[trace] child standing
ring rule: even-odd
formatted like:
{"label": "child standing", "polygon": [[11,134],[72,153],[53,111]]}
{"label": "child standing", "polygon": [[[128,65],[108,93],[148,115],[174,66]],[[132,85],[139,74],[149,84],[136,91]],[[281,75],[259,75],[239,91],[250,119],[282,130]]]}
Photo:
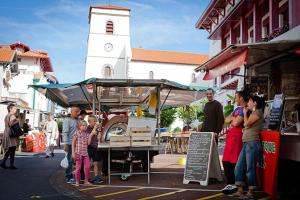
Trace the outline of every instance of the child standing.
{"label": "child standing", "polygon": [[87,122],[83,120],[82,120],[78,122],[78,129],[75,134],[73,138],[72,145],[72,157],[76,164],[75,174],[76,186],[79,186],[80,178],[81,163],[83,162],[85,178],[84,180],[84,184],[88,185],[92,185],[88,181],[90,169],[90,165],[88,153],[88,141],[89,135],[87,131]]}

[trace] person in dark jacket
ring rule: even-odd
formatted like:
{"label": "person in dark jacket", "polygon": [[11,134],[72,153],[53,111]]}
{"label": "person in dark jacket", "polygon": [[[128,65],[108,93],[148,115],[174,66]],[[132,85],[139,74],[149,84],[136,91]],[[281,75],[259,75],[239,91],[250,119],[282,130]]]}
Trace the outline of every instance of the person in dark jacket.
{"label": "person in dark jacket", "polygon": [[28,134],[29,130],[30,130],[29,123],[29,119],[26,119],[24,124],[23,125],[23,130],[24,134]]}
{"label": "person in dark jacket", "polygon": [[218,134],[222,131],[224,122],[223,107],[220,102],[219,102],[216,100],[214,100],[214,90],[210,88],[206,90],[206,94],[208,101],[205,105],[204,110],[204,119],[203,124],[201,130],[203,132],[214,132],[215,134],[215,138],[217,145],[218,143]]}

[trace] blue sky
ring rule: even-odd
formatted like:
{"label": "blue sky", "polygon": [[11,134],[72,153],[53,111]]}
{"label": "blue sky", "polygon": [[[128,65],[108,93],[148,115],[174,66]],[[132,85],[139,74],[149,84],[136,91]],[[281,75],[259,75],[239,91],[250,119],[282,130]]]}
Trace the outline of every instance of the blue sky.
{"label": "blue sky", "polygon": [[207,31],[195,29],[195,24],[205,8],[208,4],[210,0],[101,0],[1,0],[0,9],[0,44],[11,44],[20,41],[28,45],[34,50],[46,50],[50,55],[54,71],[60,82],[74,82],[81,81],[84,77],[85,60],[87,49],[88,25],[88,14],[90,5],[107,5],[110,1],[110,4],[129,8],[131,9],[131,46],[157,50],[170,50],[186,52],[204,53],[208,54],[208,48]]}

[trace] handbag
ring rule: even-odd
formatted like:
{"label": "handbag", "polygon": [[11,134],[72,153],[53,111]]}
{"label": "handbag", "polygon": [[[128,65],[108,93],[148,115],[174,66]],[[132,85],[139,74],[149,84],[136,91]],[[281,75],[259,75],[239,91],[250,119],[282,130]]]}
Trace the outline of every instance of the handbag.
{"label": "handbag", "polygon": [[20,123],[16,123],[10,126],[10,131],[9,136],[12,137],[18,137],[24,134],[24,133],[21,128],[19,124]]}

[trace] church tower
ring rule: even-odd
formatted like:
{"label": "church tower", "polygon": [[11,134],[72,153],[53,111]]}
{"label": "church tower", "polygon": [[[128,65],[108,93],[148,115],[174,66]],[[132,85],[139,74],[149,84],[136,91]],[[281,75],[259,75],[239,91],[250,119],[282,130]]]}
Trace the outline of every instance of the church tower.
{"label": "church tower", "polygon": [[89,26],[88,44],[86,61],[85,76],[86,79],[90,77],[116,79],[124,79],[128,78],[127,71],[128,73],[128,63],[131,57],[130,34],[130,26],[129,22],[130,16],[130,9],[110,5],[105,6],[90,6],[89,19],[90,28]]}

